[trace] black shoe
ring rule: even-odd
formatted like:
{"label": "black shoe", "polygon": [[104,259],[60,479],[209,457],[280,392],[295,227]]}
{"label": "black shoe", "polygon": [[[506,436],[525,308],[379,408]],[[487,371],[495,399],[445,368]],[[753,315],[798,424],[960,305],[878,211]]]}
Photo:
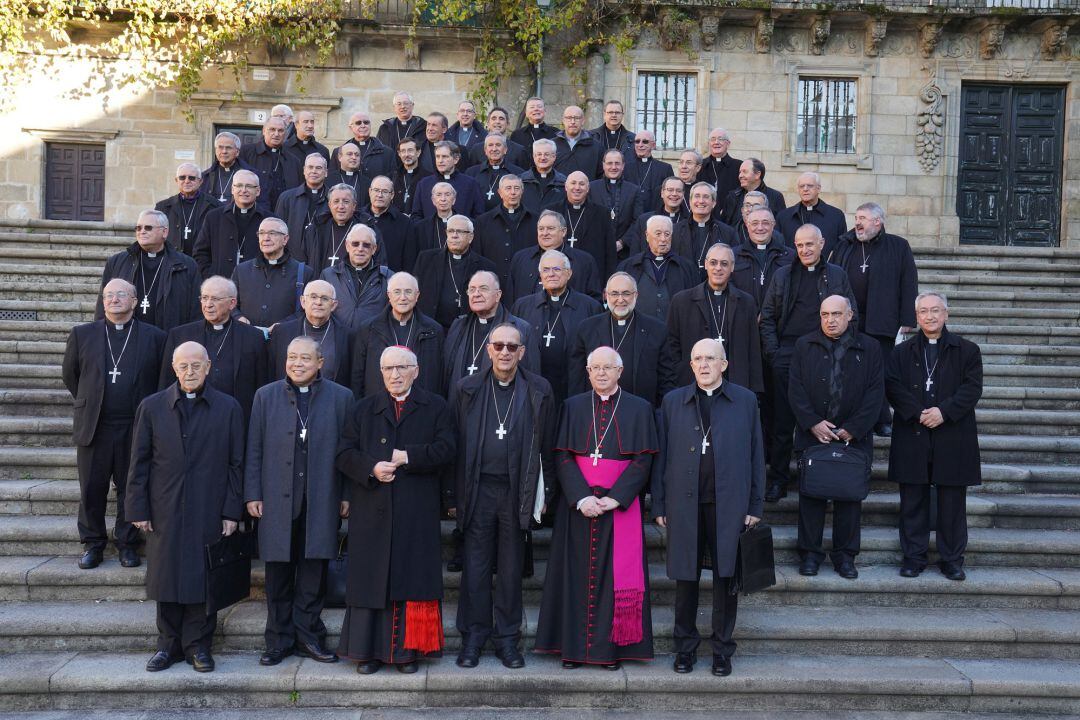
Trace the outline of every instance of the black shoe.
{"label": "black shoe", "polygon": [[690,653],[677,653],[673,665],[673,669],[675,673],[684,674],[693,672],[695,661],[694,655]]}
{"label": "black shoe", "polygon": [[279,664],[287,657],[293,654],[293,648],[283,648],[279,649],[268,649],[260,656],[259,663],[264,666],[274,666]]}
{"label": "black shoe", "polygon": [[92,569],[97,567],[103,562],[103,553],[101,549],[91,548],[86,550],[78,562],[78,567],[82,569]]}
{"label": "black shoe", "polygon": [[609,671],[616,671],[621,669],[621,661],[616,660],[615,662],[600,665],[602,668]]}
{"label": "black shoe", "polygon": [[399,673],[406,674],[415,674],[418,670],[418,664],[416,661],[394,665]]}
{"label": "black shoe", "polygon": [[581,662],[572,661],[568,660],[563,660],[561,664],[563,669],[570,670],[580,668],[582,664]]}
{"label": "black shoe", "polygon": [[468,646],[461,649],[457,658],[456,663],[459,667],[466,668],[474,668],[478,666],[481,653],[480,648]]}
{"label": "black shoe", "polygon": [[819,564],[815,559],[807,558],[802,561],[799,567],[799,574],[805,576],[815,576],[818,574]]}
{"label": "black shoe", "polygon": [[136,551],[131,548],[121,548],[119,551],[119,558],[121,566],[127,568],[133,568],[141,565],[141,559]]}
{"label": "black shoe", "polygon": [[732,662],[730,657],[718,656],[713,657],[712,674],[718,676],[727,676],[731,674],[732,670]]}
{"label": "black shoe", "polygon": [[915,578],[919,576],[924,568],[913,565],[911,565],[904,563],[899,571],[900,577],[911,578]]}
{"label": "black shoe", "polygon": [[893,430],[892,424],[883,424],[876,425],[874,429],[874,434],[884,437],[891,437]]}
{"label": "black shoe", "polygon": [[950,562],[944,562],[940,564],[941,574],[947,578],[947,579],[955,581],[964,581],[966,578],[966,574],[961,565]]}
{"label": "black shoe", "polygon": [[774,482],[770,483],[765,494],[765,501],[769,503],[774,503],[785,497],[787,494],[786,486],[782,483]]}
{"label": "black shoe", "polygon": [[182,658],[170,655],[167,651],[157,651],[146,664],[146,671],[151,672],[156,672],[168,669]]}
{"label": "black shoe", "polygon": [[382,666],[382,662],[378,660],[371,660],[366,662],[360,662],[357,666],[356,671],[358,674],[367,675],[373,674],[379,671]]}
{"label": "black shoe", "polygon": [[322,663],[336,663],[339,659],[336,654],[324,648],[317,644],[297,642],[295,647],[295,651],[298,656],[309,658]]}
{"label": "black shoe", "polygon": [[849,560],[846,560],[834,566],[837,574],[846,579],[857,579],[859,575],[858,571],[853,561]]}
{"label": "black shoe", "polygon": [[524,657],[516,647],[508,647],[496,652],[496,655],[505,667],[511,669],[519,669],[525,666]]}
{"label": "black shoe", "polygon": [[447,562],[446,567],[447,572],[461,572],[463,568],[462,560],[458,558],[453,558]]}
{"label": "black shoe", "polygon": [[209,651],[199,650],[192,654],[186,661],[192,665],[194,670],[201,673],[206,673],[214,671],[215,667],[215,662]]}

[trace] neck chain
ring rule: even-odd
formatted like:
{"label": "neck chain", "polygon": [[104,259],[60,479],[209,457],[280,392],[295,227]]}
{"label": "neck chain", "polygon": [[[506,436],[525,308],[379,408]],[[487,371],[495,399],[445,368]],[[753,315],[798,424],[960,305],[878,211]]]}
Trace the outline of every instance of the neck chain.
{"label": "neck chain", "polygon": [[585,210],[585,205],[583,204],[576,222],[573,220],[572,215],[573,205],[568,202],[567,209],[567,217],[569,224],[569,236],[567,240],[573,248],[577,240],[576,235],[576,229],[580,224],[584,216]]}
{"label": "neck chain", "polygon": [[144,290],[144,296],[143,301],[139,304],[144,316],[150,307],[150,302],[149,298],[158,278],[160,272],[165,263],[166,257],[163,255],[160,260],[149,287],[146,286],[145,279],[145,273],[143,263],[143,257],[140,253],[139,262],[140,277]]}
{"label": "neck chain", "polygon": [[198,196],[196,195],[195,201],[192,205],[191,212],[187,214],[184,213],[184,200],[181,196],[180,211],[183,224],[183,240],[187,241],[191,231],[190,222],[193,218],[198,200]]}
{"label": "neck chain", "polygon": [[115,357],[112,349],[111,340],[108,329],[108,320],[105,326],[106,338],[113,369],[106,374],[110,375],[112,384],[116,384],[116,379],[121,373],[118,368],[119,363],[122,358],[132,334],[134,324],[134,320],[128,320],[129,324],[127,334],[119,356]]}
{"label": "neck chain", "polygon": [[866,251],[866,242],[860,242],[860,247],[862,254],[862,259],[863,261],[860,267],[863,274],[865,274],[868,267],[868,260],[870,255]]}
{"label": "neck chain", "polygon": [[708,435],[711,430],[711,413],[710,416],[710,423],[708,427],[705,426],[701,412],[700,398],[695,398],[695,403],[697,412],[699,419],[699,425],[702,429],[701,452],[703,456],[706,452],[710,444],[708,439]]}
{"label": "neck chain", "polygon": [[[355,222],[355,220],[349,221],[349,223],[341,237],[341,240],[336,243],[332,250],[332,254],[327,258],[330,262],[329,267],[333,268],[341,257],[336,254],[342,247],[344,242]],[[331,240],[333,243],[334,233],[334,229],[338,227],[336,221],[331,220],[330,233]]]}
{"label": "neck chain", "polygon": [[471,362],[467,370],[469,376],[474,373],[480,368],[475,364],[480,353],[483,349],[492,329],[488,329],[477,348],[475,343],[476,327],[479,323],[479,318],[477,315],[477,322],[473,324],[470,340],[470,349],[472,352]]}
{"label": "neck chain", "polygon": [[216,350],[213,359],[213,361],[215,364],[225,343],[226,342],[232,327],[232,322],[230,321],[227,326],[223,335],[221,342]]}
{"label": "neck chain", "polygon": [[941,359],[941,352],[939,348],[937,357],[932,367],[929,364],[925,346],[923,350],[924,360],[924,366],[927,370],[927,377],[925,385],[926,391],[929,392],[934,384],[933,376]]}
{"label": "neck chain", "polygon": [[516,384],[512,392],[507,408],[505,416],[500,415],[494,383],[494,372],[492,372],[490,380],[492,393],[492,397],[495,410],[496,417],[499,423],[496,433],[499,440],[504,440],[507,433],[506,427],[509,423],[509,419],[517,389]]}
{"label": "neck chain", "polygon": [[592,421],[593,437],[598,438],[594,447],[594,451],[591,455],[593,461],[592,464],[596,466],[601,455],[600,449],[606,436],[615,422],[615,417],[621,398],[621,392],[619,392],[619,396],[616,401],[609,422],[602,435],[598,433],[598,428],[596,418],[596,402],[592,402]]}
{"label": "neck chain", "polygon": [[414,321],[415,313],[405,322],[408,327],[408,331],[404,342],[402,343],[398,334],[398,329],[401,325],[400,321],[393,317],[391,312],[392,323],[391,325],[395,340],[397,343],[406,347],[410,347],[411,336],[415,325]]}
{"label": "neck chain", "polygon": [[615,349],[617,353],[630,333],[634,318],[633,312],[630,317],[622,336],[616,345],[615,338],[615,331],[614,333],[615,322],[613,318],[609,318],[610,328],[612,341],[612,345]]}
{"label": "neck chain", "polygon": [[332,321],[332,317],[328,318],[326,323],[321,328],[317,328],[309,323],[305,316],[302,320],[302,333],[305,337],[309,336],[308,330],[309,326],[313,332],[322,329],[324,338],[329,329],[329,326]]}
{"label": "neck chain", "polygon": [[[565,307],[565,299],[562,298],[559,310],[554,319],[550,324],[545,322],[547,333],[542,336],[545,340],[545,347],[551,347],[551,341],[555,338],[553,331],[558,322]],[[564,296],[566,291],[564,290]]]}
{"label": "neck chain", "polygon": [[610,131],[604,134],[605,144],[605,150],[615,149],[619,149],[621,145],[621,140],[625,131],[621,126],[619,130],[616,134],[616,140],[614,145],[608,145],[608,138],[612,135]]}
{"label": "neck chain", "polygon": [[[697,262],[699,269],[703,269],[704,265],[703,261],[709,247],[710,247],[713,228],[712,224],[707,220],[705,241],[702,246]],[[691,216],[690,221],[696,223],[696,219]]]}
{"label": "neck chain", "polygon": [[230,169],[224,169],[228,176],[227,182],[222,179],[221,173],[222,169],[219,165],[215,174],[218,180],[219,192],[219,201],[223,203],[225,202],[226,193],[230,190],[233,178],[233,176]]}
{"label": "neck chain", "polygon": [[[724,299],[723,305],[719,308],[713,305],[712,298],[707,298],[710,309],[710,314],[713,320],[718,333],[717,339],[722,343],[726,343],[723,334],[723,328],[726,317],[726,309],[728,302],[728,295],[726,289],[722,292]],[[710,287],[709,292],[713,292]],[[719,316],[716,314],[719,310]]]}
{"label": "neck chain", "polygon": [[446,256],[447,254],[448,269],[456,300],[456,306],[460,309],[462,306],[462,298],[461,291],[454,273],[452,258],[452,254],[447,248]]}
{"label": "neck chain", "polygon": [[[297,403],[297,407],[295,408],[298,419],[301,426],[301,430],[299,436],[300,441],[306,443],[307,429],[307,420],[304,419],[299,410],[299,403]],[[299,396],[299,388],[297,388],[297,393]],[[310,416],[310,408],[309,410],[309,418]]]}

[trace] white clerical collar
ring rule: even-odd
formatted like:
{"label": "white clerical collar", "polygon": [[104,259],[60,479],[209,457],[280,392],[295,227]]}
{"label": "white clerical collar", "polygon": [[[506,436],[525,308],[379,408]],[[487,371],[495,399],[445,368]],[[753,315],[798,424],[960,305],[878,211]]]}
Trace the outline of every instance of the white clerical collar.
{"label": "white clerical collar", "polygon": [[561,295],[549,295],[551,301],[554,302],[559,302],[561,298]]}
{"label": "white clerical collar", "polygon": [[510,381],[506,381],[498,380],[498,384],[502,387],[508,387],[512,384],[513,380],[511,379]]}
{"label": "white clerical collar", "polygon": [[452,174],[443,174],[444,179],[446,180],[450,180],[452,176]]}
{"label": "white clerical collar", "polygon": [[194,399],[197,397],[197,393],[189,392],[185,392],[185,397],[188,399]]}
{"label": "white clerical collar", "polygon": [[576,210],[580,210],[583,206],[584,205],[576,204],[572,204],[572,208]]}
{"label": "white clerical collar", "polygon": [[938,343],[938,339],[932,338],[928,338],[928,342],[931,344],[936,344]]}
{"label": "white clerical collar", "polygon": [[702,391],[709,397],[712,397],[714,393],[718,391],[721,387],[722,381],[715,388],[711,389],[702,388],[699,384],[698,389]]}
{"label": "white clerical collar", "polygon": [[702,228],[706,226],[706,222],[700,221],[696,221],[697,225]]}
{"label": "white clerical collar", "polygon": [[224,324],[213,324],[212,326],[215,331],[220,331],[224,329]]}
{"label": "white clerical collar", "polygon": [[448,221],[452,215],[449,215],[446,217],[439,216],[439,218],[444,225],[448,224]]}
{"label": "white clerical collar", "polygon": [[411,319],[411,314],[410,317],[403,319],[398,319],[399,324],[402,328],[408,325]]}
{"label": "white clerical collar", "polygon": [[451,257],[455,260],[461,260],[463,256],[464,255],[455,254],[451,253]]}
{"label": "white clerical collar", "polygon": [[540,177],[543,178],[547,178],[549,174],[550,173],[544,172],[539,172]]}
{"label": "white clerical collar", "polygon": [[148,257],[152,258],[156,258],[158,253],[156,252],[149,252],[149,251],[146,253]]}
{"label": "white clerical collar", "polygon": [[516,212],[516,208],[505,208],[507,213],[509,214],[513,214]]}
{"label": "white clerical collar", "polygon": [[237,207],[241,214],[246,214],[249,212],[250,208],[246,208],[238,206]]}
{"label": "white clerical collar", "polygon": [[[115,329],[119,331],[125,329],[125,324],[121,323],[116,323],[118,324],[114,324]],[[936,341],[932,341],[930,342],[934,342]]]}
{"label": "white clerical collar", "polygon": [[357,144],[362,147],[366,145],[366,140],[364,141],[357,141]]}
{"label": "white clerical collar", "polygon": [[648,161],[652,158],[648,157],[642,157],[638,159],[643,163],[649,162]]}
{"label": "white clerical collar", "polygon": [[268,263],[271,265],[275,265],[279,264],[282,260],[282,258],[280,257],[276,259],[267,259]]}
{"label": "white clerical collar", "polygon": [[679,210],[675,210],[677,211],[668,211],[667,214],[668,214],[670,218],[675,218],[679,215]]}
{"label": "white clerical collar", "polygon": [[478,317],[478,322],[481,324],[485,324],[485,325],[489,322],[489,318],[484,318]]}
{"label": "white clerical collar", "polygon": [[299,393],[306,393],[310,391],[310,386],[296,386]]}
{"label": "white clerical collar", "polygon": [[807,272],[812,272],[816,271],[817,266],[816,265],[806,267]]}
{"label": "white clerical collar", "polygon": [[804,207],[807,211],[811,211],[815,209],[817,203],[812,204],[814,205],[805,205],[804,203]]}
{"label": "white clerical collar", "polygon": [[[608,395],[604,395],[597,392],[597,396],[604,402],[605,402],[609,401],[612,396],[616,393],[613,393]],[[615,392],[619,392],[617,388]]]}
{"label": "white clerical collar", "polygon": [[404,394],[400,396],[392,395],[393,399],[397,402],[404,402],[410,394],[412,388]]}
{"label": "white clerical collar", "polygon": [[501,166],[499,165],[490,165],[490,167],[491,169],[496,171],[500,170]]}
{"label": "white clerical collar", "polygon": [[655,257],[655,261],[658,262],[662,262],[667,258],[663,255],[656,255]]}
{"label": "white clerical collar", "polygon": [[347,170],[343,172],[345,175],[350,177],[354,175],[355,173],[355,171]]}
{"label": "white clerical collar", "polygon": [[609,183],[613,185],[616,184],[617,184],[618,180],[617,178],[609,178]]}
{"label": "white clerical collar", "polygon": [[623,319],[617,319],[617,325],[622,326],[626,325],[627,321],[625,318]]}
{"label": "white clerical collar", "polygon": [[220,163],[219,165],[226,173],[231,172],[232,165],[227,167],[225,166],[220,166]]}
{"label": "white clerical collar", "polygon": [[532,124],[533,129],[540,129],[541,125],[542,124]]}
{"label": "white clerical collar", "polygon": [[316,188],[310,188],[309,186],[309,190],[312,195],[315,195],[319,193],[322,189],[322,187]]}
{"label": "white clerical collar", "polygon": [[755,243],[756,247],[759,251],[764,250],[767,248],[767,243],[763,244],[759,244]]}
{"label": "white clerical collar", "polygon": [[270,151],[274,153],[278,152],[278,148],[274,147],[273,147],[269,149],[272,150]]}
{"label": "white clerical collar", "polygon": [[723,294],[726,289],[726,288],[718,290],[714,289],[713,288],[713,293],[715,296],[719,296]]}

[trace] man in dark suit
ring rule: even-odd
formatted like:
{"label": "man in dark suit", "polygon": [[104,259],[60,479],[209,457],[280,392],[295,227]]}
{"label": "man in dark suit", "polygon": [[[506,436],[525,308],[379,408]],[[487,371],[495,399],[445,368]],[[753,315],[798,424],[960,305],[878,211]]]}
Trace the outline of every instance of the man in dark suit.
{"label": "man in dark suit", "polygon": [[324,280],[314,280],[306,285],[300,299],[303,315],[278,323],[270,336],[267,352],[269,360],[269,379],[280,380],[286,377],[286,365],[289,345],[294,338],[301,336],[311,337],[318,341],[323,362],[321,367],[322,377],[347,387],[350,383],[352,342],[349,328],[332,314],[338,303],[334,286]]}
{"label": "man in dark suit", "polygon": [[498,189],[501,178],[507,175],[518,176],[526,171],[522,168],[510,162],[506,158],[508,149],[506,137],[498,134],[488,134],[482,142],[484,156],[483,160],[472,165],[465,173],[477,181],[482,193],[486,210],[490,211],[499,206],[501,200]]}
{"label": "man in dark suit", "polygon": [[157,202],[154,209],[164,213],[169,217],[170,227],[167,242],[187,255],[192,256],[196,236],[207,213],[218,206],[218,202],[199,191],[203,181],[198,166],[193,163],[181,163],[176,171],[177,194]]}
{"label": "man in dark suit", "polygon": [[[506,153],[505,158],[506,162],[521,168],[523,173],[529,166],[529,154],[524,147],[510,138],[509,123],[509,115],[505,108],[495,106],[489,112],[486,127],[486,132],[488,136],[495,134],[503,136],[506,140]],[[483,164],[486,152],[483,143],[473,146],[469,152],[471,165]]]}
{"label": "man in dark suit", "polygon": [[318,153],[329,163],[330,153],[328,148],[315,140],[315,115],[310,111],[299,111],[296,116],[293,126],[294,132],[289,135],[284,144],[285,150],[290,153],[302,164],[311,153]]}
{"label": "man in dark suit", "polygon": [[799,196],[799,202],[776,213],[777,225],[789,246],[793,246],[795,233],[803,224],[813,224],[821,230],[825,243],[824,256],[828,259],[835,248],[838,238],[847,232],[846,218],[843,211],[827,203],[820,199],[821,185],[820,175],[815,172],[804,172],[797,178],[797,189]]}
{"label": "man in dark suit", "polygon": [[[641,196],[636,185],[624,179],[624,155],[616,149],[608,149],[603,156],[603,177],[591,182],[589,186],[589,197],[591,201],[608,211],[610,225],[616,241],[624,236],[636,219],[644,210]],[[613,272],[616,265],[618,248],[616,243],[611,243],[609,255],[603,262],[598,258],[599,269],[605,278]]]}
{"label": "man in dark suit", "polygon": [[266,195],[270,207],[276,207],[277,201],[282,192],[303,183],[302,170],[302,163],[284,149],[285,124],[281,119],[271,117],[265,121],[262,130],[262,137],[258,142],[246,145],[241,148],[241,159],[253,168],[259,177],[261,187]]}
{"label": "man in dark suit", "polygon": [[237,170],[230,186],[232,200],[208,212],[198,232],[194,243],[192,256],[198,267],[202,280],[215,275],[229,277],[238,265],[258,255],[258,230],[263,220],[272,215],[257,204],[261,193],[260,182],[257,173],[247,170]]}
{"label": "man in dark suit", "polygon": [[133,424],[136,409],[143,398],[155,392],[165,333],[152,325],[133,319],[137,298],[134,286],[123,279],[112,279],[103,288],[104,319],[74,327],[69,335],[62,365],[63,382],[74,399],[73,440],[76,446],[80,495],[78,529],[85,551],[78,563],[83,570],[100,566],[108,539],[105,517],[110,482],[116,486],[118,504],[113,536],[123,567],[136,567],[141,563],[136,550],[139,541],[138,533],[125,516],[124,502]]}
{"label": "man in dark suit", "polygon": [[313,224],[318,213],[327,207],[327,160],[318,153],[312,153],[302,162],[304,182],[283,192],[279,197],[275,207],[275,215],[284,220],[288,226],[292,245],[289,250],[297,256],[297,248],[302,242],[305,231]]}
{"label": "man in dark suit", "polygon": [[738,179],[739,187],[729,192],[724,202],[722,219],[729,225],[737,228],[743,221],[741,209],[744,197],[748,192],[756,190],[765,194],[768,199],[768,206],[774,215],[786,207],[783,193],[765,185],[765,178],[766,168],[763,162],[757,158],[749,158],[740,164]]}
{"label": "man in dark suit", "polygon": [[623,104],[619,100],[610,99],[604,104],[604,122],[601,126],[589,131],[592,135],[601,145],[605,152],[612,149],[617,150],[628,159],[634,157],[634,142],[636,134],[623,125],[625,113]]}
{"label": "man in dark suit", "polygon": [[730,135],[726,129],[717,127],[711,130],[708,138],[709,150],[709,156],[704,161],[698,178],[713,185],[719,198],[726,198],[727,194],[739,187],[739,170],[742,162],[729,154],[731,139]]}
{"label": "man in dark suit", "polygon": [[[553,140],[559,129],[545,123],[546,109],[544,99],[537,97],[529,97],[526,102],[524,113],[525,123],[510,135],[511,140],[524,148],[525,158],[529,160],[530,164],[525,166],[527,170],[536,168],[535,157],[532,144],[541,139]],[[551,160],[554,165],[554,147]]]}
{"label": "man in dark suit", "polygon": [[666,178],[674,176],[674,168],[668,163],[653,157],[652,154],[656,146],[654,133],[648,130],[640,130],[635,134],[632,155],[627,155],[624,178],[638,186],[642,202],[642,206],[645,211],[658,211],[662,209],[660,194],[661,185]]}
{"label": "man in dark suit", "polygon": [[692,262],[672,252],[673,222],[665,215],[654,215],[648,219],[646,229],[646,251],[631,256],[616,268],[631,275],[637,283],[639,292],[638,310],[661,321],[666,318],[671,299],[677,293],[698,283],[698,271]]}

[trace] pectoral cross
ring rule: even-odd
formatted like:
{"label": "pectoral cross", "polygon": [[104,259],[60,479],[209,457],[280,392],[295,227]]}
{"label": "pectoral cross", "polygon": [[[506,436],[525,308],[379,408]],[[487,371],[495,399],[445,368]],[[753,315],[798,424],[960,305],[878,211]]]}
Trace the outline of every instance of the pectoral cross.
{"label": "pectoral cross", "polygon": [[403,201],[406,206],[407,206],[409,201],[410,195],[410,194],[407,189],[404,193],[403,197]]}
{"label": "pectoral cross", "polygon": [[763,286],[764,284],[764,272],[763,270],[760,274],[760,285]]}
{"label": "pectoral cross", "polygon": [[725,339],[723,338],[722,331],[717,333],[719,334],[718,335],[717,340],[722,343],[724,343]]}
{"label": "pectoral cross", "polygon": [[868,267],[868,263],[866,259],[865,258],[863,262],[860,266],[862,272],[865,273]]}
{"label": "pectoral cross", "polygon": [[336,255],[336,251],[327,259],[330,261],[332,267],[339,259],[338,255],[337,257]]}
{"label": "pectoral cross", "polygon": [[610,216],[613,221],[616,219],[616,212],[614,208],[612,208],[610,212]]}
{"label": "pectoral cross", "polygon": [[186,240],[190,237],[191,228],[185,225],[184,230],[184,239]]}
{"label": "pectoral cross", "polygon": [[299,436],[301,441],[306,441],[307,429],[308,428],[302,428],[302,429]]}
{"label": "pectoral cross", "polygon": [[147,295],[146,297],[145,295],[140,305],[143,314],[146,314],[150,307],[150,303]]}
{"label": "pectoral cross", "polygon": [[494,197],[494,192],[490,189],[488,190],[486,194],[487,199],[490,200]]}
{"label": "pectoral cross", "polygon": [[116,377],[122,374],[118,369],[119,368],[114,367],[113,370],[109,371],[107,374],[111,376],[111,380],[112,384],[116,384]]}
{"label": "pectoral cross", "polygon": [[928,377],[925,384],[926,391],[928,392],[931,390],[931,386],[935,383],[932,379],[933,378]]}
{"label": "pectoral cross", "polygon": [[496,430],[496,434],[500,440],[504,439],[507,432],[504,427],[504,426],[501,422]]}
{"label": "pectoral cross", "polygon": [[701,454],[705,454],[707,449],[710,445],[706,434],[702,439],[701,446]]}
{"label": "pectoral cross", "polygon": [[574,247],[577,240],[577,238],[573,236],[570,236],[567,241],[570,245],[572,249]]}
{"label": "pectoral cross", "polygon": [[219,202],[224,203],[225,201],[225,197],[223,192],[219,197]]}
{"label": "pectoral cross", "polygon": [[478,367],[474,365],[476,364],[472,364],[466,368],[469,375],[471,375],[475,373],[478,369]]}
{"label": "pectoral cross", "polygon": [[545,347],[551,347],[551,342],[555,337],[551,330],[549,330],[548,333],[542,336],[545,340]]}
{"label": "pectoral cross", "polygon": [[601,457],[601,455],[599,447],[596,447],[593,453],[589,455],[592,459],[592,466],[598,466],[598,461]]}

